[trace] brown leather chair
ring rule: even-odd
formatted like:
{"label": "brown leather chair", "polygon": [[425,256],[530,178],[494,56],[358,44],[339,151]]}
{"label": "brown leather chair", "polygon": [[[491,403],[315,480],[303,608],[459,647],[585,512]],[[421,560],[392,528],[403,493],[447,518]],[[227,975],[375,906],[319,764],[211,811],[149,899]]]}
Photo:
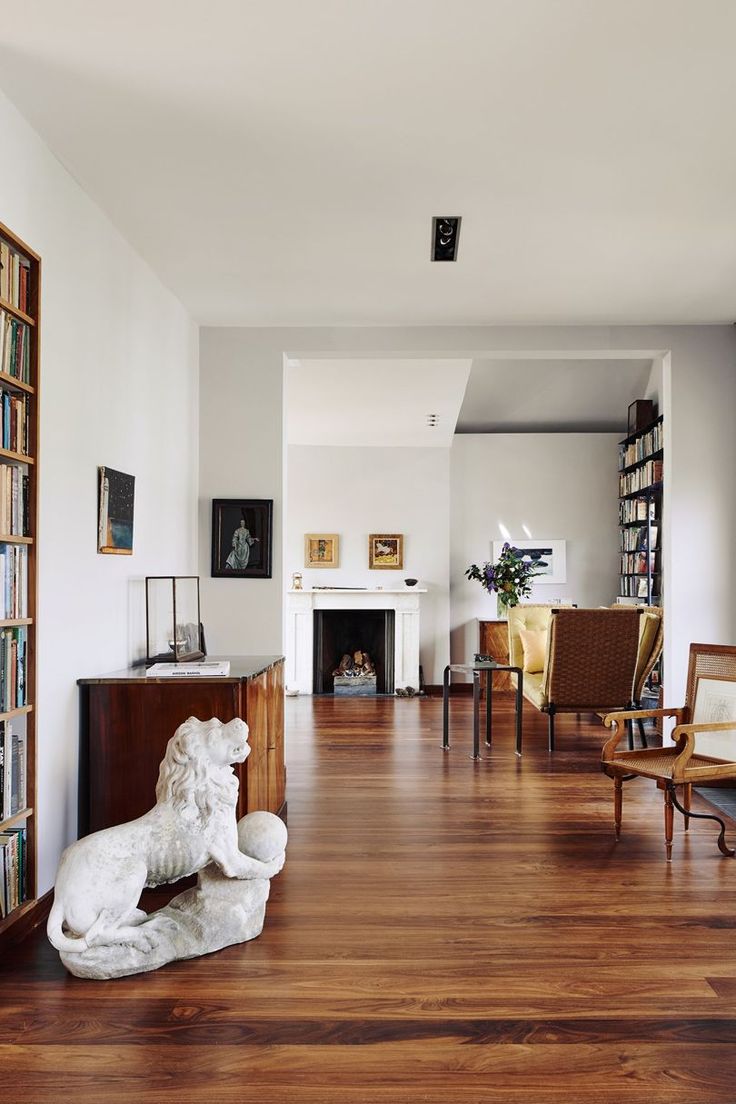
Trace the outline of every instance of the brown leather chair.
{"label": "brown leather chair", "polygon": [[[666,858],[671,862],[675,808],[683,814],[686,831],[691,818],[715,820],[720,826],[718,845],[723,855],[734,856],[736,851],[727,847],[725,841],[725,824],[721,818],[713,814],[691,812],[691,793],[693,784],[736,778],[736,750],[727,757],[696,753],[696,738],[699,733],[703,743],[706,734],[732,733],[736,743],[736,647],[691,643],[685,703],[683,707],[615,712],[605,718],[605,724],[614,731],[602,750],[601,770],[614,780],[614,818],[616,837],[621,835],[623,782],[639,777],[652,779],[663,790]],[[677,722],[672,735],[674,744],[637,750],[617,751],[627,723],[634,720],[670,717]],[[733,720],[697,719],[706,715],[709,709],[718,718],[733,708]],[[701,705],[703,698],[715,690],[715,708]],[[677,787],[682,787],[683,799],[681,804],[677,796]],[[720,704],[717,697],[719,682],[723,689]]]}

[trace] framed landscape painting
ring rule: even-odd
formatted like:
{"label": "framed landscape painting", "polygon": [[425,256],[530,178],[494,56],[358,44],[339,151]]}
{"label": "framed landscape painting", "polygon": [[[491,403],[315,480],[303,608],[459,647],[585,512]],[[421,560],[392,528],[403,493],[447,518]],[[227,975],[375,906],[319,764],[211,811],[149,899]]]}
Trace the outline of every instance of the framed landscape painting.
{"label": "framed landscape painting", "polygon": [[134,493],[135,477],[101,465],[98,469],[98,552],[106,554],[132,555],[133,549]]}
{"label": "framed landscape painting", "polygon": [[336,568],[339,563],[339,534],[305,534],[305,568]]}
{"label": "framed landscape painting", "polygon": [[369,569],[403,569],[403,534],[370,534],[369,539]]}
{"label": "framed landscape painting", "polygon": [[212,551],[211,576],[223,578],[271,578],[273,500],[250,499],[240,500],[212,500]]}

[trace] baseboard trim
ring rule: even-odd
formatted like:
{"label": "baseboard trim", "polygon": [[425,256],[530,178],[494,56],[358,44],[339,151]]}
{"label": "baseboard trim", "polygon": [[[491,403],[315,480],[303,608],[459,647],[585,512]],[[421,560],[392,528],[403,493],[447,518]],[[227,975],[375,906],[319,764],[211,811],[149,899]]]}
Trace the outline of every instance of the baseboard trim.
{"label": "baseboard trim", "polygon": [[[458,696],[472,697],[472,683],[452,683],[449,688],[451,697]],[[437,697],[441,698],[443,694],[443,689],[442,685],[429,684],[424,687],[425,695],[429,697]],[[493,699],[502,698],[514,698],[516,691],[512,689],[493,689]],[[484,698],[485,692],[483,687],[481,687],[481,693]]]}

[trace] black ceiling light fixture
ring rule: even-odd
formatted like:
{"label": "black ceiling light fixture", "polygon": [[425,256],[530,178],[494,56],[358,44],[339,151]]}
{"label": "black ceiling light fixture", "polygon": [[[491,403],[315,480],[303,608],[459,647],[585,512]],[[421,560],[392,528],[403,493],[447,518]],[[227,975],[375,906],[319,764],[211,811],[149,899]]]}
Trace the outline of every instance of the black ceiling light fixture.
{"label": "black ceiling light fixture", "polygon": [[435,216],[432,221],[432,261],[453,261],[457,260],[457,254],[461,217],[457,216],[449,217],[443,217]]}

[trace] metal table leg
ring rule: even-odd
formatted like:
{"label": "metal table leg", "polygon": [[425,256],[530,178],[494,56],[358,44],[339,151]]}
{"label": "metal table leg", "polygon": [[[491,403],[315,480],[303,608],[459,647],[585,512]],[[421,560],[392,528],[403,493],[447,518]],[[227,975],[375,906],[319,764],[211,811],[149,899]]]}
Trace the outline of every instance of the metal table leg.
{"label": "metal table leg", "polygon": [[442,747],[444,751],[449,751],[450,747],[449,736],[449,698],[450,676],[450,669],[449,665],[445,667],[443,677],[443,732]]}
{"label": "metal table leg", "polygon": [[492,743],[492,672],[489,668],[486,673],[486,729],[485,740],[486,746],[491,747]]}
{"label": "metal table leg", "polygon": [[521,757],[522,751],[522,730],[523,708],[523,671],[518,669],[516,700],[516,754]]}
{"label": "metal table leg", "polygon": [[480,673],[475,669],[473,673],[473,753],[471,757],[474,760],[480,760],[479,719],[480,691]]}

